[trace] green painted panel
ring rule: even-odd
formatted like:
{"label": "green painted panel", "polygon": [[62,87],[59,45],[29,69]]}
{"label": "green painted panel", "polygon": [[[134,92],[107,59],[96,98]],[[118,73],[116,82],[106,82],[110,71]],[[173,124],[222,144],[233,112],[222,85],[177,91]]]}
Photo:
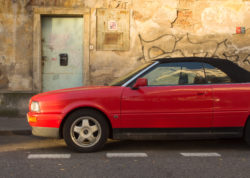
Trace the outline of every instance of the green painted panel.
{"label": "green painted panel", "polygon": [[[43,91],[51,91],[51,90],[67,88],[81,86],[83,85],[83,42],[83,17],[42,17],[42,61],[43,71],[42,75],[43,83]],[[68,58],[68,62],[67,65],[61,65],[60,60],[60,54],[67,54]]]}

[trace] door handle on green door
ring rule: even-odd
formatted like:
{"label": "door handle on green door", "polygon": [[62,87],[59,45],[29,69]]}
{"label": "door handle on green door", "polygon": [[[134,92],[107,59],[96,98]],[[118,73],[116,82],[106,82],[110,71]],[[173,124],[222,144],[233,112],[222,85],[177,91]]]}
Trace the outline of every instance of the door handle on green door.
{"label": "door handle on green door", "polygon": [[42,64],[43,66],[46,60],[47,60],[47,56],[42,56],[41,60],[42,58]]}

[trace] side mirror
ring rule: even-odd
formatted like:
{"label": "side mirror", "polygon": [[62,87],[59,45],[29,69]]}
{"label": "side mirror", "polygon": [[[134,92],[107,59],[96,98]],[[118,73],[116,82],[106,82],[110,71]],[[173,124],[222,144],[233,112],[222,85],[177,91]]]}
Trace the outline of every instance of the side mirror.
{"label": "side mirror", "polygon": [[133,89],[138,89],[140,87],[147,86],[148,84],[148,80],[145,78],[138,78],[132,88]]}

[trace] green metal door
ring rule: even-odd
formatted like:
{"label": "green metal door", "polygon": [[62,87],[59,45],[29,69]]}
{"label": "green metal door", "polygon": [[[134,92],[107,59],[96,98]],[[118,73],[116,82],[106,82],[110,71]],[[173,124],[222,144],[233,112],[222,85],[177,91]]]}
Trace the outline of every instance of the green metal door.
{"label": "green metal door", "polygon": [[83,17],[42,17],[42,64],[43,68],[42,77],[42,88],[43,92],[48,91],[59,89],[81,86],[83,85],[83,21]]}

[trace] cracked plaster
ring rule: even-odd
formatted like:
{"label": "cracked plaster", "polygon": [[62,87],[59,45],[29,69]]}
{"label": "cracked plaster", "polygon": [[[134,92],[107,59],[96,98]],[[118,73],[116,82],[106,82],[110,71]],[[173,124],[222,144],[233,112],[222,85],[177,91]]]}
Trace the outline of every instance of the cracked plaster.
{"label": "cracked plaster", "polygon": [[[0,81],[5,81],[1,89],[14,91],[19,90],[27,91],[32,89],[32,23],[32,6],[49,7],[91,8],[90,21],[90,44],[94,44],[94,49],[90,51],[90,84],[95,85],[100,85],[122,75],[145,62],[160,57],[204,56],[211,57],[219,57],[224,59],[231,60],[250,71],[250,43],[250,33],[248,29],[245,34],[235,34],[235,30],[236,26],[243,26],[250,29],[250,4],[248,1],[236,0],[215,0],[211,1],[207,0],[200,1],[192,0],[108,0],[57,0],[53,1],[49,0],[26,0],[10,1],[0,0],[0,39],[2,43],[0,45],[0,61],[1,67]],[[129,9],[131,13],[130,22],[130,50],[122,52],[120,51],[95,51],[96,37],[96,8],[112,8]],[[5,72],[10,70],[14,72]]]}

